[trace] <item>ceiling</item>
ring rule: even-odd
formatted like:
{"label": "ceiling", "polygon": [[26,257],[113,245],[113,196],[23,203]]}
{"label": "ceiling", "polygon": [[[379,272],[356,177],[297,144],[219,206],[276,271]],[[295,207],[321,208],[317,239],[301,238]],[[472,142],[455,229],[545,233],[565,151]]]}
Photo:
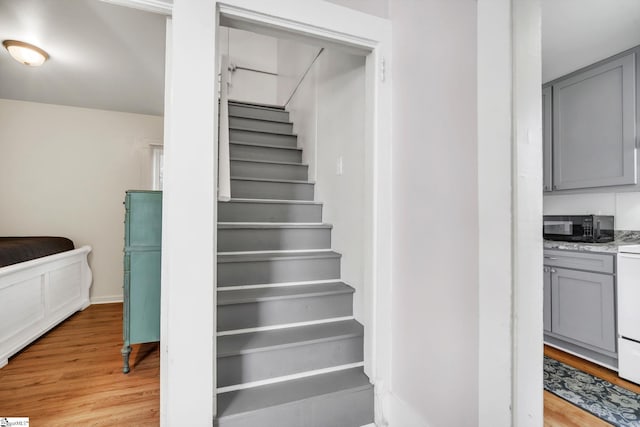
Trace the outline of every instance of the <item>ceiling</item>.
{"label": "ceiling", "polygon": [[542,81],[546,82],[640,44],[640,0],[542,0]]}
{"label": "ceiling", "polygon": [[165,16],[115,5],[96,0],[0,0],[0,40],[16,39],[37,45],[49,53],[50,58],[42,67],[28,67],[13,60],[4,48],[0,48],[0,98],[38,102],[155,115],[163,115],[164,93]]}
{"label": "ceiling", "polygon": [[[0,98],[13,99],[136,113],[163,115],[165,24],[166,16],[115,5],[117,0],[0,0],[0,39],[18,39],[38,45],[52,56],[41,68],[30,68],[13,61],[5,50],[0,48]],[[542,79],[546,82],[624,50],[640,44],[640,0],[542,0]]]}

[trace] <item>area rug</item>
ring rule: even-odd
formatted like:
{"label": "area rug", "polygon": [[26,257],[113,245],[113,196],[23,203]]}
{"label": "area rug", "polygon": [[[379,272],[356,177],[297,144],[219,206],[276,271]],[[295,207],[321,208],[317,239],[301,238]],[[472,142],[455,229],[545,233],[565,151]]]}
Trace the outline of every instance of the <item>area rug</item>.
{"label": "area rug", "polygon": [[640,427],[640,395],[601,379],[545,356],[544,361],[544,388],[548,391],[615,426],[626,427]]}

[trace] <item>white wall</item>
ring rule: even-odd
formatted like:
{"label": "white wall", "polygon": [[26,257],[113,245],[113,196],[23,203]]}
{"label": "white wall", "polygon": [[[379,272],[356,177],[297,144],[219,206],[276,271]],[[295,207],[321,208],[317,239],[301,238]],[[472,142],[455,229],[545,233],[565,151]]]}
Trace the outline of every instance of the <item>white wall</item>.
{"label": "white wall", "polygon": [[[274,38],[246,31],[224,27],[220,27],[219,34],[219,44],[221,53],[229,55],[230,63],[238,66],[278,74],[278,41]],[[229,89],[229,98],[235,100],[278,105],[278,79],[276,75],[267,74],[238,69],[231,74],[231,85]]]}
{"label": "white wall", "polygon": [[302,79],[304,73],[308,70],[320,49],[319,47],[313,46],[287,39],[277,39],[277,67],[278,71],[277,88],[277,104],[285,106],[291,98]]}
{"label": "white wall", "polygon": [[7,100],[0,100],[0,183],[0,199],[3,207],[0,216],[0,235],[56,235],[70,237],[77,247],[89,244],[94,248],[88,260],[93,272],[91,299],[96,302],[122,299],[124,212],[123,204],[126,189],[152,189],[152,155],[149,143],[163,143],[163,117]]}
{"label": "white wall", "polygon": [[478,222],[476,99],[476,1],[425,0],[425,1],[390,1],[390,18],[392,22],[393,148],[393,240],[392,391],[406,413],[414,413],[412,425],[452,426],[469,427],[478,426]]}
{"label": "white wall", "polygon": [[[294,130],[298,135],[298,144],[303,150],[303,161],[310,165],[310,179],[316,181],[315,200],[323,202],[323,221],[333,225],[332,238],[332,248],[342,254],[342,279],[356,289],[354,297],[354,315],[363,322],[365,284],[363,283],[364,271],[364,225],[362,220],[364,216],[365,144],[364,114],[365,92],[365,58],[327,49],[320,56],[302,82],[287,108],[294,123]],[[342,159],[342,175],[337,173],[337,160]]]}
{"label": "white wall", "polygon": [[597,193],[581,194],[559,195],[544,195],[544,214],[551,215],[593,214],[610,215],[615,215],[615,228],[619,230],[640,230],[640,192],[624,192],[620,193]]}

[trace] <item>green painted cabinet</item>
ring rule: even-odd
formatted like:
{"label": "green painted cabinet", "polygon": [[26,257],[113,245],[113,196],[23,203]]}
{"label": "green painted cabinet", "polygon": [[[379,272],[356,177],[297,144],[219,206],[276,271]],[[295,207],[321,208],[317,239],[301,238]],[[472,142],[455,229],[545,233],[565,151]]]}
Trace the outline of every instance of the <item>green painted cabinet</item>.
{"label": "green painted cabinet", "polygon": [[129,372],[129,356],[131,352],[131,344],[154,342],[159,341],[160,333],[160,285],[161,263],[162,197],[162,191],[127,191],[125,201],[124,279],[123,335],[124,343],[122,351],[124,373]]}

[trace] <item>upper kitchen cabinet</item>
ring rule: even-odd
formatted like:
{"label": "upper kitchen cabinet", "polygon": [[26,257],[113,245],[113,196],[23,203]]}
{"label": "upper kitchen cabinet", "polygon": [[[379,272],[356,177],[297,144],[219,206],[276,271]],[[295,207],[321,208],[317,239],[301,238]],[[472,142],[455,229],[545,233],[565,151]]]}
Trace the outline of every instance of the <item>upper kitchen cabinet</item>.
{"label": "upper kitchen cabinet", "polygon": [[542,115],[543,137],[543,191],[551,191],[553,183],[552,180],[552,101],[552,86],[543,88],[542,95],[542,102],[543,110]]}
{"label": "upper kitchen cabinet", "polygon": [[[636,124],[635,53],[630,53],[556,81],[543,92],[545,149],[552,144],[552,161],[545,156],[545,185],[552,181],[552,190],[564,190],[633,184],[637,183],[635,148],[636,144]],[[549,164],[553,164],[553,171],[546,171]],[[551,116],[552,120],[552,132],[548,129]]]}

